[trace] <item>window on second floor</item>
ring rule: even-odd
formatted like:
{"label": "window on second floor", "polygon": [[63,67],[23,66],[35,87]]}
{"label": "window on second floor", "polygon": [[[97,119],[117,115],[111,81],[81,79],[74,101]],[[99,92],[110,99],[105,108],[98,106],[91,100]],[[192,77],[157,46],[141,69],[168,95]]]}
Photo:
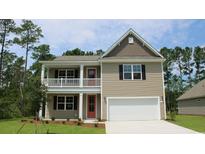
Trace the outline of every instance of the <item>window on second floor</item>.
{"label": "window on second floor", "polygon": [[58,78],[74,78],[75,76],[75,70],[73,69],[59,69],[58,72]]}
{"label": "window on second floor", "polygon": [[126,80],[141,80],[142,78],[142,65],[140,64],[124,64],[123,67],[123,79]]}

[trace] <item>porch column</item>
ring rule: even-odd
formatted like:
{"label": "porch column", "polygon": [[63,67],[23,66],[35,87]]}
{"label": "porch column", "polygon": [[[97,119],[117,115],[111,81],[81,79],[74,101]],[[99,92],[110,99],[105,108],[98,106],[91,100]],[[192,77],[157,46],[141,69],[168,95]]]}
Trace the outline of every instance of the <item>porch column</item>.
{"label": "porch column", "polygon": [[46,96],[45,110],[45,119],[49,119],[48,107],[48,103],[47,98]]}
{"label": "porch column", "polygon": [[46,82],[47,85],[46,86],[50,85],[49,84],[49,68],[48,66],[46,70],[47,74],[46,76],[47,80],[47,84]]}
{"label": "porch column", "polygon": [[79,117],[82,121],[83,117],[83,95],[82,91],[79,95]]}
{"label": "porch column", "polygon": [[83,87],[83,79],[84,69],[84,65],[82,63],[80,66],[80,87]]}
{"label": "porch column", "polygon": [[44,77],[45,69],[45,65],[42,64],[41,75],[41,83],[43,84]]}

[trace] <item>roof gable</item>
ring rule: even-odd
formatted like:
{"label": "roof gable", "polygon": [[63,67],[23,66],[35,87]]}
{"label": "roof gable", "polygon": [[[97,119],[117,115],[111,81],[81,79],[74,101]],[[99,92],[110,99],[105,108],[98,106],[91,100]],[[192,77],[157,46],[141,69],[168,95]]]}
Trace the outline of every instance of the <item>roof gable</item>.
{"label": "roof gable", "polygon": [[[132,29],[130,29],[118,40],[107,50],[103,56],[104,57],[108,57],[117,56],[121,57],[137,56],[155,56],[163,58],[163,56],[154,48],[147,42],[138,34]],[[128,39],[131,35],[134,39],[134,43],[133,44],[129,44],[128,41]]]}
{"label": "roof gable", "polygon": [[205,97],[205,79],[199,82],[190,89],[186,91],[186,92],[177,99],[179,102],[179,100],[183,100],[197,98]]}

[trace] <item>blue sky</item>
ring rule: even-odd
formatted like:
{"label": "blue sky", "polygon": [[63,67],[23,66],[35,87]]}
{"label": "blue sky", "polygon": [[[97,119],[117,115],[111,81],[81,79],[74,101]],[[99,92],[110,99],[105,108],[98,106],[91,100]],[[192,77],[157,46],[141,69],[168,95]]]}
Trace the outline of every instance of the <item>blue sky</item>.
{"label": "blue sky", "polygon": [[[41,43],[45,43],[50,45],[51,49],[51,53],[56,55],[60,55],[68,49],[80,48],[85,51],[89,50],[94,51],[100,49],[106,50],[110,46],[122,35],[131,27],[153,46],[158,49],[165,47],[172,47],[179,46],[183,47],[187,46],[191,47],[198,46],[205,46],[205,20],[83,20],[58,20],[60,19],[52,20],[39,20],[33,20],[34,23],[37,24],[42,28],[44,36],[40,41]],[[23,49],[14,47],[15,51],[19,56],[24,56],[25,54]],[[18,26],[20,22],[22,20],[16,20]],[[29,65],[33,62],[30,58]]]}

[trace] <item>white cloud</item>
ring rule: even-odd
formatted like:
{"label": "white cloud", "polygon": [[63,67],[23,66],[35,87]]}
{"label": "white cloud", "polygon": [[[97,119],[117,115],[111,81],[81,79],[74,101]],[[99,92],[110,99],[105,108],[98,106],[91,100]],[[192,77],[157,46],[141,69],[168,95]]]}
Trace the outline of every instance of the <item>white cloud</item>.
{"label": "white cloud", "polygon": [[194,21],[190,20],[84,20],[55,20],[32,20],[41,27],[44,33],[44,37],[41,43],[48,43],[51,47],[55,54],[60,55],[64,51],[68,49],[72,49],[78,47],[84,50],[92,50],[101,49],[105,50],[113,43],[124,33],[130,28],[132,28],[148,41],[155,45],[159,45],[157,48],[160,48],[160,43],[162,44],[163,41],[167,40],[172,44],[176,45],[181,42],[186,41],[188,37],[186,30]]}
{"label": "white cloud", "polygon": [[44,41],[54,46],[59,46],[62,44],[70,44],[77,47],[89,41],[91,41],[96,37],[95,34],[94,29],[96,28],[92,25],[96,23],[95,22],[91,20],[36,20],[35,22],[41,26],[43,30],[44,34]]}

